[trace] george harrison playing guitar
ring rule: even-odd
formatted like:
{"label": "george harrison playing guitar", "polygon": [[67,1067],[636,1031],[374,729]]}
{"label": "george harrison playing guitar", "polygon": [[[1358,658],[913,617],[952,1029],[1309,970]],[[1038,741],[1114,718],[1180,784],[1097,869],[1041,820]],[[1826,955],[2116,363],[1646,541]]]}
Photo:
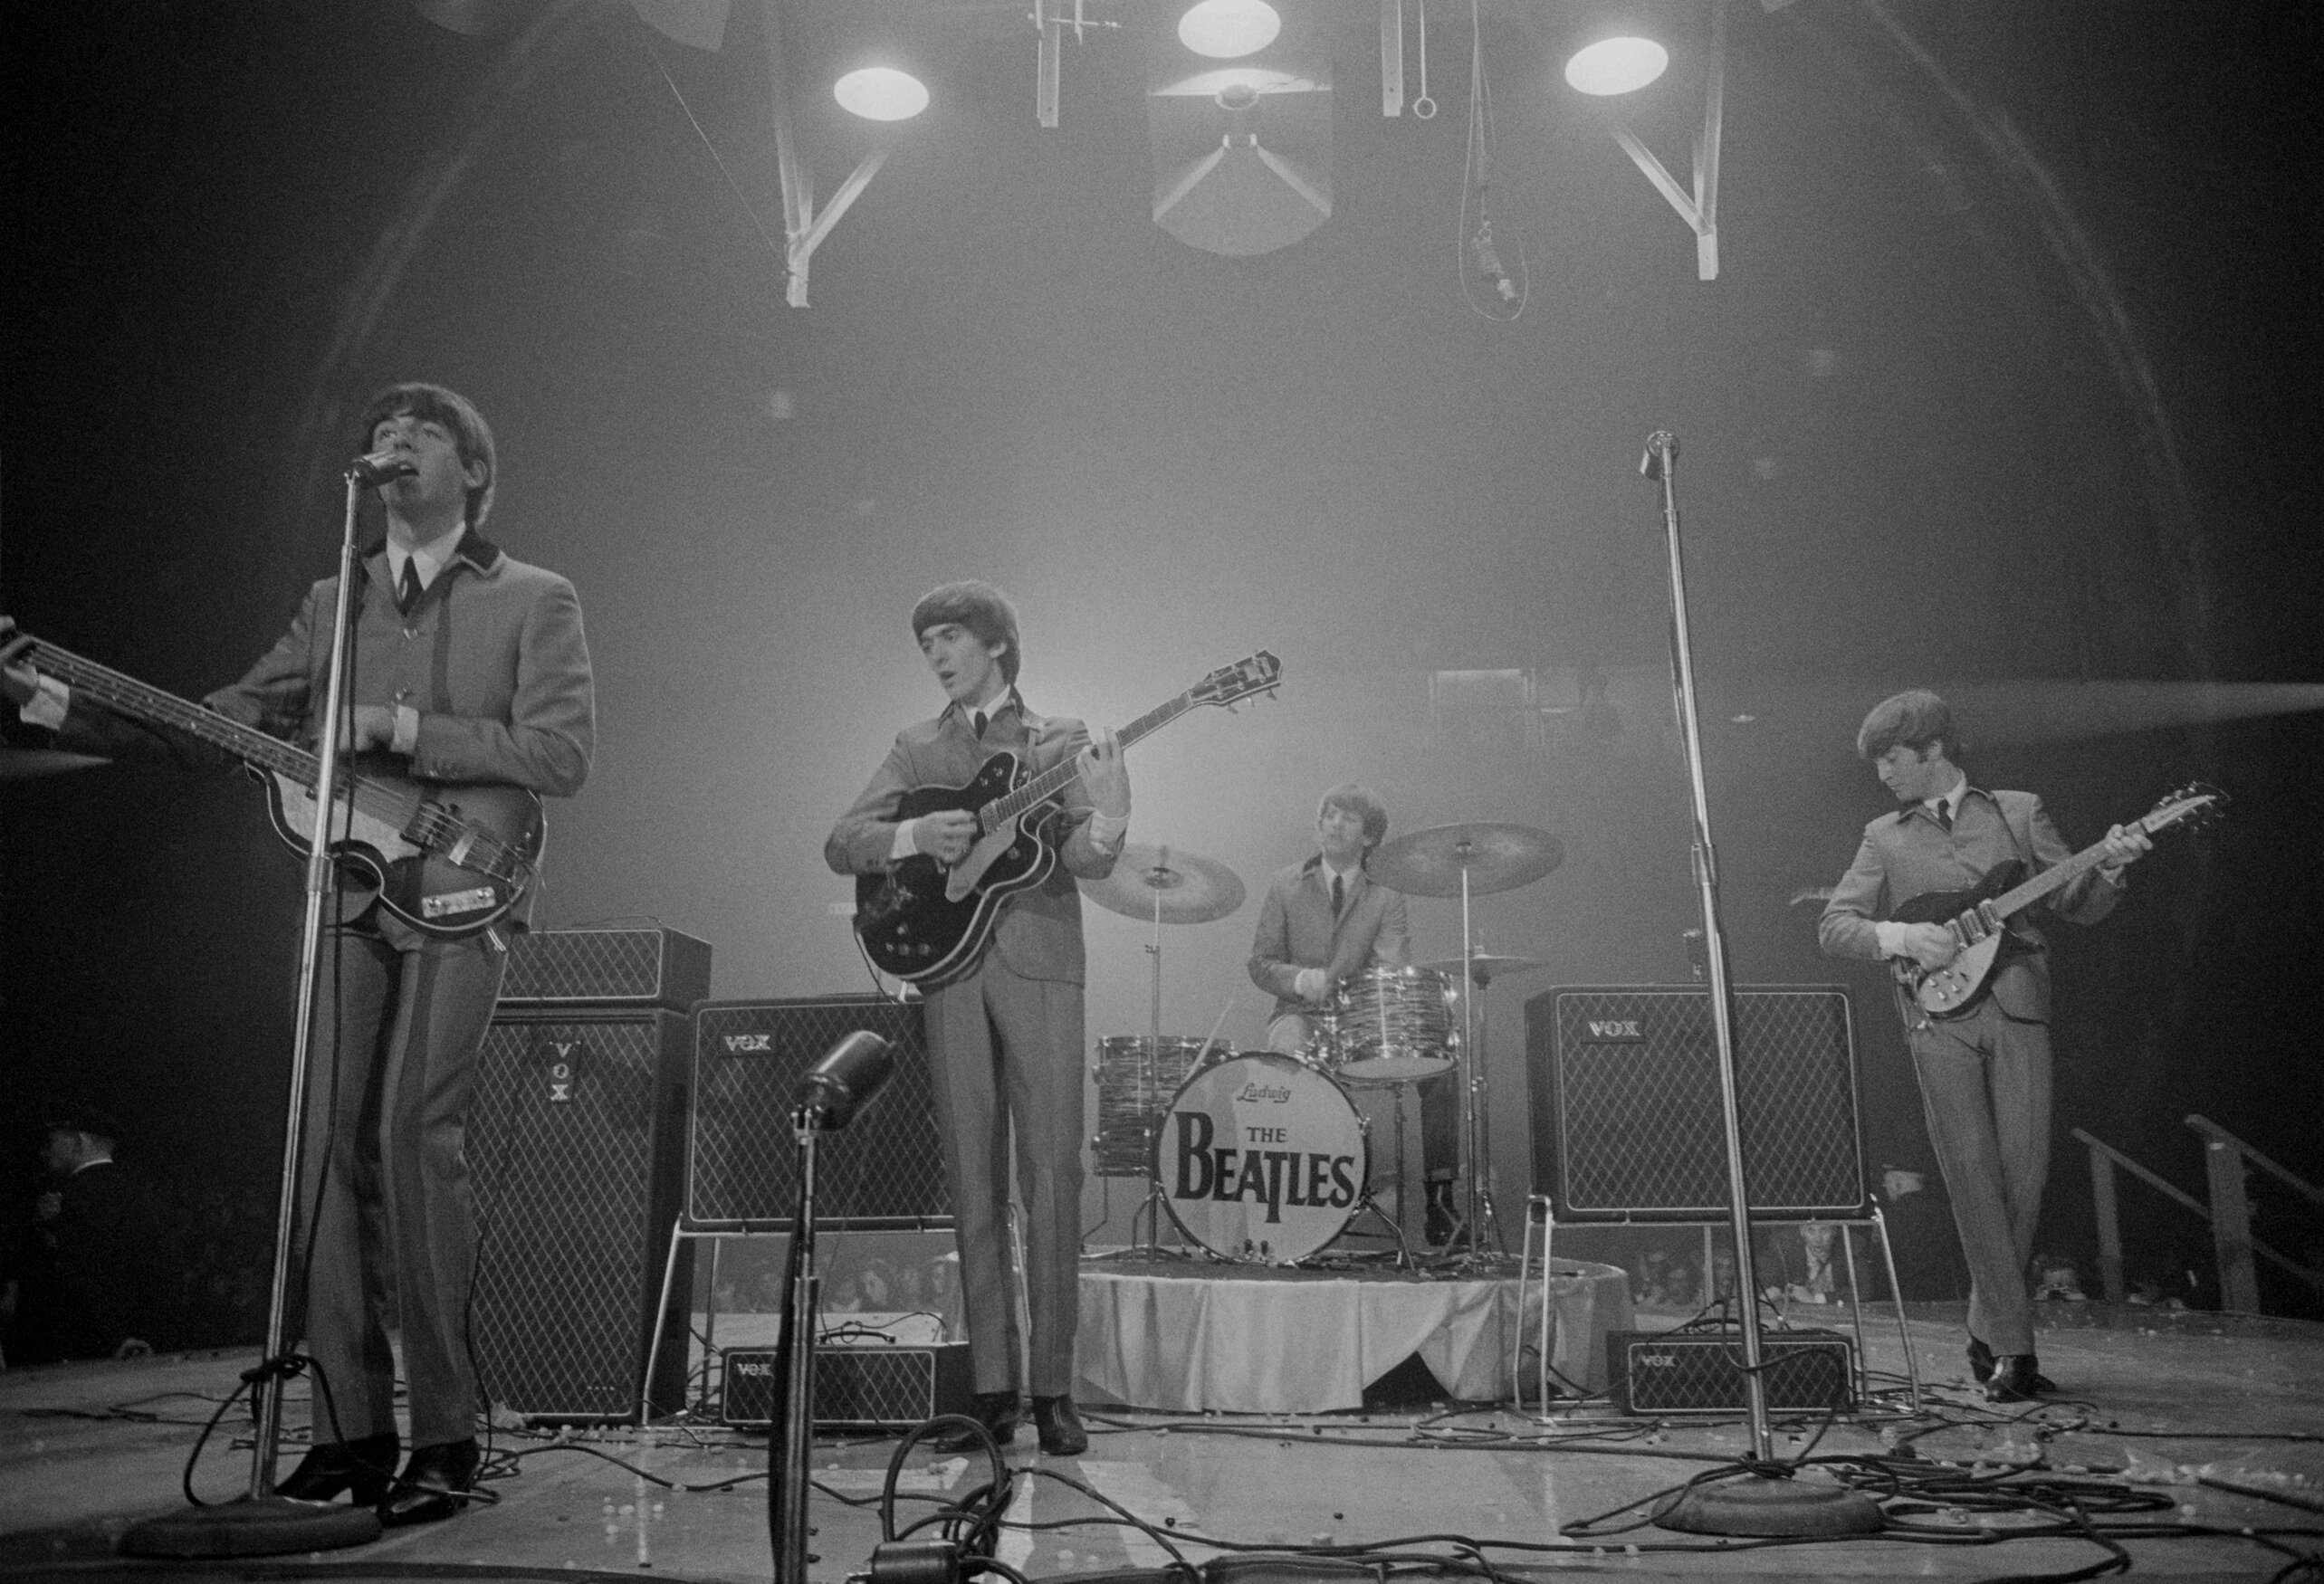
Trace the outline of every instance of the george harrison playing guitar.
{"label": "george harrison playing guitar", "polygon": [[[977,817],[979,835],[963,859],[947,870],[930,855],[914,853],[884,872],[857,875],[855,930],[873,965],[892,976],[926,986],[941,985],[971,969],[980,955],[1002,904],[1013,893],[1042,883],[1056,865],[1063,807],[1055,800],[1077,774],[1072,760],[1030,778],[1015,753],[999,750],[963,786],[916,787],[903,794],[895,816],[900,821],[945,810],[967,810]],[[1116,736],[1124,749],[1200,704],[1228,707],[1278,687],[1282,665],[1274,654],[1262,651],[1210,673],[1199,683],[1121,729]]]}

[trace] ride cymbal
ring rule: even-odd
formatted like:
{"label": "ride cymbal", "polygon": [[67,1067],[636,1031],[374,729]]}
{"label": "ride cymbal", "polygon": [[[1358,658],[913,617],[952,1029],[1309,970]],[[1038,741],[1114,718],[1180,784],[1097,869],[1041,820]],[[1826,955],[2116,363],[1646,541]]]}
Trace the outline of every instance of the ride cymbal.
{"label": "ride cymbal", "polygon": [[1407,894],[1449,897],[1461,895],[1465,872],[1470,895],[1485,894],[1522,886],[1548,874],[1563,862],[1564,849],[1557,838],[1534,827],[1510,824],[1465,823],[1416,831],[1385,844],[1372,854],[1368,867],[1374,881]]}
{"label": "ride cymbal", "polygon": [[1110,874],[1103,879],[1080,879],[1079,887],[1091,900],[1106,910],[1150,922],[1158,915],[1164,923],[1200,923],[1233,914],[1246,898],[1243,883],[1228,864],[1168,845],[1126,843]]}

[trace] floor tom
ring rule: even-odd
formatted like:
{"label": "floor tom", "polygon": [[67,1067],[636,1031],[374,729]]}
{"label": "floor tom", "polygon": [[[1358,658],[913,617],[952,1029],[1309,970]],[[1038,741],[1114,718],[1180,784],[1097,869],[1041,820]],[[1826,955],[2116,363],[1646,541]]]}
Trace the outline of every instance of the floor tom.
{"label": "floor tom", "polygon": [[1163,1035],[1158,1043],[1148,1035],[1104,1037],[1098,1041],[1095,1073],[1097,1088],[1097,1130],[1092,1142],[1092,1173],[1102,1178],[1141,1178],[1146,1175],[1154,1132],[1163,1111],[1186,1080],[1205,1042],[1196,1038]]}

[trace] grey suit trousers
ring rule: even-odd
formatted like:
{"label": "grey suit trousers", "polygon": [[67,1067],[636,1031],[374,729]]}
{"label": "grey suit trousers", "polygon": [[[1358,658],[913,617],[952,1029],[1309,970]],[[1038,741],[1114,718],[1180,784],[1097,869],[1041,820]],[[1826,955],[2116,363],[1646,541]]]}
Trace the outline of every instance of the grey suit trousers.
{"label": "grey suit trousers", "polygon": [[1024,978],[1009,969],[999,950],[990,950],[974,974],[929,992],[924,1007],[937,1125],[954,1206],[975,1391],[998,1392],[1018,1388],[1019,1325],[1011,1292],[1008,1229],[1010,1137],[1014,1135],[1019,1190],[1026,1215],[1026,1274],[1030,1330],[1028,1390],[1038,1396],[1066,1395],[1072,1390],[1074,1347],[1078,1318],[1078,1269],[1082,1185],[1084,990],[1078,982]]}

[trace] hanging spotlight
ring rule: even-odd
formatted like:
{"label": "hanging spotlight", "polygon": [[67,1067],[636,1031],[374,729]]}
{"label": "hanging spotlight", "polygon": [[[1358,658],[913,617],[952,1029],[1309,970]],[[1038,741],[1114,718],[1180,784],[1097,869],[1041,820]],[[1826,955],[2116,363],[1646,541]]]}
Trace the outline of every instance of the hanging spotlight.
{"label": "hanging spotlight", "polygon": [[1568,84],[1578,91],[1596,96],[1608,97],[1630,93],[1652,82],[1663,74],[1669,62],[1667,49],[1651,40],[1635,36],[1617,36],[1598,41],[1580,50],[1568,60],[1564,72]]}
{"label": "hanging spotlight", "polygon": [[875,121],[890,122],[908,119],[920,114],[931,101],[928,90],[916,77],[892,67],[875,66],[857,69],[840,77],[834,85],[834,97],[842,107],[856,116]]}
{"label": "hanging spotlight", "polygon": [[1201,0],[1181,15],[1177,30],[1181,43],[1194,53],[1214,59],[1233,59],[1254,53],[1274,42],[1281,27],[1281,17],[1266,0]]}

